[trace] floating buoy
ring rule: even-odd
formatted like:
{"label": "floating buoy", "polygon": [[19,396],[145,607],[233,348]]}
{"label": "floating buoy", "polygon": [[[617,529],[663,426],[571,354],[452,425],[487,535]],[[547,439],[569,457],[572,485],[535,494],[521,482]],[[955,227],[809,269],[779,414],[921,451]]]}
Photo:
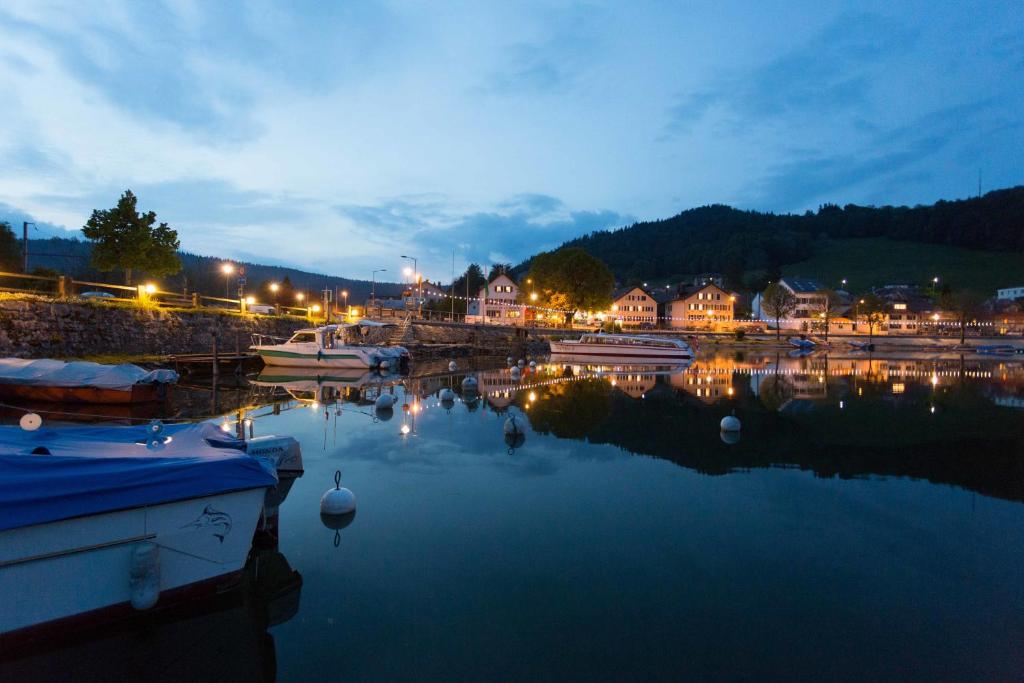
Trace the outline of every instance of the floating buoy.
{"label": "floating buoy", "polygon": [[506,360],[508,365],[512,365],[514,363],[514,359],[510,356],[508,356]]}
{"label": "floating buoy", "polygon": [[464,378],[461,383],[462,388],[464,392],[471,393],[478,391],[478,380],[473,376],[471,375]]}
{"label": "floating buoy", "polygon": [[720,431],[720,437],[723,442],[728,445],[733,445],[739,442],[741,437],[739,431]]}
{"label": "floating buoy", "polygon": [[510,375],[512,380],[519,380],[521,376],[521,371],[519,367],[513,366],[510,371]]}
{"label": "floating buoy", "polygon": [[453,360],[449,362],[448,367],[449,371],[452,372],[456,371],[458,368],[457,363]]}
{"label": "floating buoy", "polygon": [[523,368],[525,365],[526,364],[524,359],[519,359],[519,360],[517,363],[517,364],[519,368]]}
{"label": "floating buoy", "polygon": [[723,418],[720,423],[720,428],[722,432],[739,432],[741,429],[741,422],[735,415],[735,410],[733,414]]}
{"label": "floating buoy", "polygon": [[389,361],[385,360],[381,360],[379,363],[378,368],[379,366],[380,371],[385,372],[390,368],[390,365]]}
{"label": "floating buoy", "polygon": [[443,388],[439,393],[439,397],[440,401],[445,402],[454,402],[456,397],[455,393],[452,389],[448,388]]}
{"label": "floating buoy", "polygon": [[525,434],[525,425],[522,418],[516,415],[512,415],[506,419],[503,426],[503,430],[506,435],[513,434]]}
{"label": "floating buoy", "polygon": [[27,413],[20,418],[19,423],[22,430],[29,431],[36,431],[42,424],[42,420],[41,416],[35,413]]}
{"label": "floating buoy", "polygon": [[532,369],[536,368],[537,364],[536,361],[532,360],[529,363],[529,367]]}
{"label": "floating buoy", "polygon": [[336,487],[328,490],[321,499],[320,506],[320,511],[322,515],[344,515],[353,512],[356,507],[356,502],[354,494],[348,489],[340,487],[341,472],[337,470],[334,477]]}
{"label": "floating buoy", "polygon": [[390,410],[392,409],[395,403],[395,399],[394,395],[387,393],[383,393],[376,398],[374,406],[377,411]]}

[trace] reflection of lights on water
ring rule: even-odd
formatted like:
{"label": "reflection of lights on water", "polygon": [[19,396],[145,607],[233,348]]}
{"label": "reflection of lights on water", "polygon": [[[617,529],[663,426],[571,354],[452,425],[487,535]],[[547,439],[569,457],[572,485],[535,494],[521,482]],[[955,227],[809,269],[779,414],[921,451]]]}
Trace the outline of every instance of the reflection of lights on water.
{"label": "reflection of lights on water", "polygon": [[230,424],[226,422],[223,422],[221,426],[221,430],[224,432],[230,432]]}
{"label": "reflection of lights on water", "polygon": [[729,396],[733,396],[735,392],[732,386],[727,388],[727,393]]}
{"label": "reflection of lights on water", "polygon": [[311,408],[316,411],[319,407],[319,402],[315,401],[314,400],[311,404]]}
{"label": "reflection of lights on water", "polygon": [[611,386],[615,387],[617,385],[617,381],[614,379],[612,379],[611,382]]}
{"label": "reflection of lights on water", "polygon": [[935,406],[931,406],[930,409],[930,413],[933,414],[937,411],[936,410]]}
{"label": "reflection of lights on water", "polygon": [[844,407],[844,401],[840,400],[839,403],[839,409],[843,409]]}
{"label": "reflection of lights on water", "polygon": [[532,391],[528,394],[529,401],[534,402],[532,401],[536,401],[537,397],[536,393]]}
{"label": "reflection of lights on water", "polygon": [[405,424],[403,424],[400,429],[402,436],[407,435],[410,433],[410,429],[409,425]]}
{"label": "reflection of lights on water", "polygon": [[863,389],[862,387],[858,387],[858,396],[862,396],[863,394]]}
{"label": "reflection of lights on water", "polygon": [[936,386],[938,382],[938,375],[933,373],[930,380],[932,385]]}

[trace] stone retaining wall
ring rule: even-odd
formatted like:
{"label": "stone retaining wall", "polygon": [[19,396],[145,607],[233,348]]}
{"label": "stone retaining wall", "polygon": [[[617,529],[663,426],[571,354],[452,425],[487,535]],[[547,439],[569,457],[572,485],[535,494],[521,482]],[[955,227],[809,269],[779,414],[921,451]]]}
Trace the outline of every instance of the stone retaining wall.
{"label": "stone retaining wall", "polygon": [[218,334],[220,351],[230,353],[237,347],[243,351],[249,346],[253,332],[285,338],[308,323],[300,319],[203,311],[171,310],[113,305],[105,303],[67,302],[36,297],[0,298],[0,355],[27,358],[58,357],[76,357],[113,354],[161,355],[210,352],[214,331]]}

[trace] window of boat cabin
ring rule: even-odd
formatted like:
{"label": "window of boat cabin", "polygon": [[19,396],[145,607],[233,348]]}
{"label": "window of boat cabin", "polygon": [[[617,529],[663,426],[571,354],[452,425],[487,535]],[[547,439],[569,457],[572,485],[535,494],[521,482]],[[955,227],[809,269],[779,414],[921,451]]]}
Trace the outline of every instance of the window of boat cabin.
{"label": "window of boat cabin", "polygon": [[309,342],[316,343],[316,337],[314,332],[301,332],[295,334],[289,341],[292,343],[305,343]]}

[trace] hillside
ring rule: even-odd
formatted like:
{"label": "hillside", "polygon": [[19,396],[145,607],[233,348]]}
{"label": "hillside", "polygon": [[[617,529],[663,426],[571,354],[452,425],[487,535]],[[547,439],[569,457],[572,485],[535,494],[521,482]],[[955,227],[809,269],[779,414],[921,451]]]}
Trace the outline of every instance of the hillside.
{"label": "hillside", "polygon": [[[668,219],[638,223],[613,231],[601,231],[566,242],[563,246],[579,246],[606,262],[621,283],[673,279],[689,274],[712,271],[724,273],[734,287],[756,288],[779,275],[785,266],[828,254],[821,249],[828,239],[883,238],[921,244],[1021,254],[1024,249],[1024,186],[994,191],[980,197],[912,207],[879,207],[827,204],[801,215],[744,211],[720,204],[690,209]],[[863,255],[874,259],[870,242],[864,248]],[[955,252],[934,251],[934,256],[952,256]],[[942,263],[926,264],[941,269]],[[517,271],[528,266],[528,262],[520,265]]]}
{"label": "hillside", "polygon": [[825,239],[814,245],[814,255],[805,260],[782,267],[782,275],[810,277],[837,288],[844,277],[852,291],[859,291],[871,285],[906,283],[925,283],[937,276],[942,283],[957,288],[970,288],[993,296],[998,288],[1024,283],[1024,255],[1018,253],[986,251],[881,238]]}
{"label": "hillside", "polygon": [[[62,238],[30,240],[30,268],[49,268],[76,278],[100,282],[122,283],[120,272],[102,273],[90,267],[91,244],[85,241]],[[241,262],[232,262],[247,267],[247,291],[253,291],[264,281],[282,281],[286,276],[295,288],[315,292],[328,288],[349,290],[349,301],[362,303],[370,296],[372,282],[324,275],[287,267]],[[185,288],[212,296],[225,296],[225,278],[220,269],[223,259],[183,252],[179,252],[183,268],[179,274],[160,278],[166,288],[177,291]],[[377,282],[376,296],[396,295],[401,292],[402,284]],[[232,293],[237,287],[232,280],[229,286]],[[145,276],[141,273],[136,280],[142,281]]]}

